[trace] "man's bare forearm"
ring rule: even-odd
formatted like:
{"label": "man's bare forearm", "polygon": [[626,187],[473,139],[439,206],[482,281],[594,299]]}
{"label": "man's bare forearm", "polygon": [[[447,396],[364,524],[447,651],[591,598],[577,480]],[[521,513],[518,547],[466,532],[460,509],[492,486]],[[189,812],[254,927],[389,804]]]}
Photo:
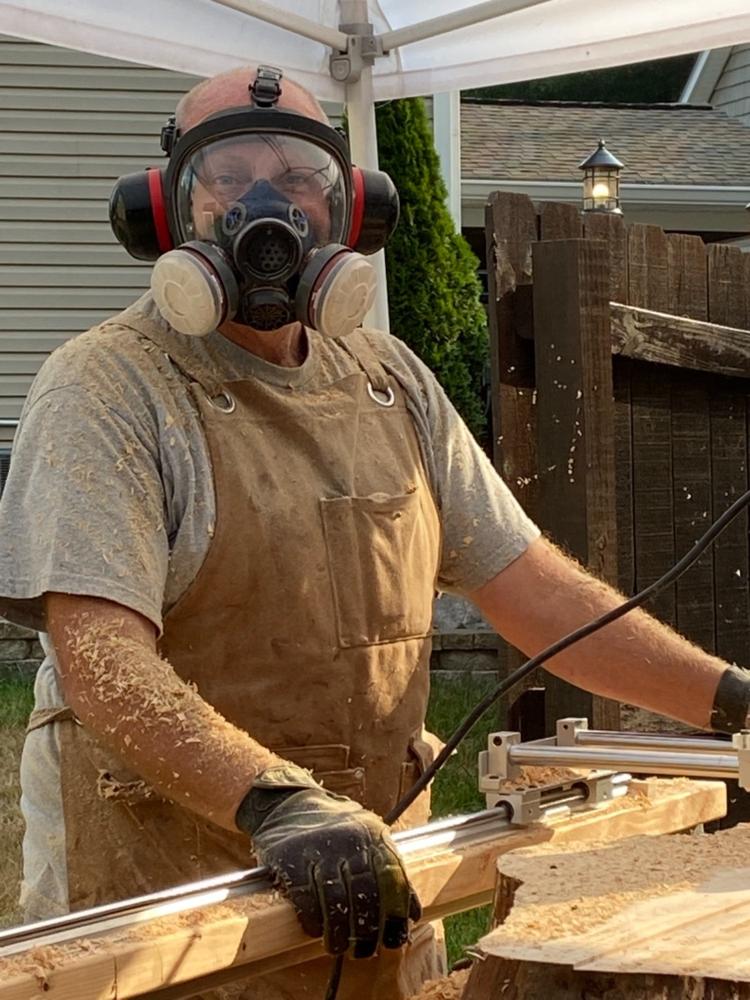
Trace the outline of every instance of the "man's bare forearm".
{"label": "man's bare forearm", "polygon": [[232,831],[236,810],[259,772],[281,759],[223,718],[156,653],[152,626],[136,614],[111,603],[65,595],[48,595],[48,626],[56,652],[67,700],[79,719],[158,793]]}
{"label": "man's bare forearm", "polygon": [[[631,703],[701,728],[709,728],[717,687],[729,664],[699,648],[638,608],[546,662],[546,668],[567,681],[602,696]],[[507,640],[531,656],[564,635],[620,604],[625,598],[610,587],[594,578],[543,538],[532,543],[527,551],[471,597],[487,618]]]}

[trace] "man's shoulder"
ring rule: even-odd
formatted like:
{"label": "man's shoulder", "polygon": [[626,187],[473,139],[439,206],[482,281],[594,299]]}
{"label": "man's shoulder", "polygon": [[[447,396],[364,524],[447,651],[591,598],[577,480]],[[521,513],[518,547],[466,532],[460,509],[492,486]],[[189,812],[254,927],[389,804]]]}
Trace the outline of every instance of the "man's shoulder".
{"label": "man's shoulder", "polygon": [[150,330],[148,312],[142,308],[143,300],[139,300],[133,306],[80,334],[76,335],[52,352],[40,369],[28,397],[28,405],[32,405],[36,399],[54,390],[76,388],[107,400],[126,391],[138,391],[141,386],[153,385],[156,368],[154,354],[158,350],[148,337]]}

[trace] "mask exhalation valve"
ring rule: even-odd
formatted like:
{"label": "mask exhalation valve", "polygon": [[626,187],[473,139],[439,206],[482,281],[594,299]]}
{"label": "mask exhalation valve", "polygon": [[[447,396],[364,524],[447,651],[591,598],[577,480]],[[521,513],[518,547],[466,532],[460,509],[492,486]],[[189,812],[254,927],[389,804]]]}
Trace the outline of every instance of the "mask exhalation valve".
{"label": "mask exhalation valve", "polygon": [[271,331],[291,323],[294,319],[293,304],[284,290],[271,288],[252,289],[242,296],[241,311],[245,323],[260,331]]}

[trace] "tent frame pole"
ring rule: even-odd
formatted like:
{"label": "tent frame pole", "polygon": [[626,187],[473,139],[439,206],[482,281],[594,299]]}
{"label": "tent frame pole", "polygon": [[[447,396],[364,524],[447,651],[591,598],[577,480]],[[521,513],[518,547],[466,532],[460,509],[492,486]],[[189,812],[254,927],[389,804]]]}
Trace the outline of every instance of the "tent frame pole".
{"label": "tent frame pole", "polygon": [[[377,135],[372,78],[372,66],[364,66],[357,80],[346,83],[346,100],[352,161],[362,168],[377,170],[378,166]],[[385,252],[381,250],[370,258],[376,272],[377,281],[375,302],[366,322],[384,331],[389,332],[388,298],[385,259]]]}
{"label": "tent frame pole", "polygon": [[550,0],[484,0],[486,1],[471,7],[427,20],[423,22],[383,33],[377,37],[385,52],[416,42],[439,36],[443,34],[512,13],[550,2]]}
{"label": "tent frame pole", "polygon": [[312,21],[288,11],[280,11],[265,0],[213,0],[216,3],[249,15],[258,19],[320,43],[337,51],[345,51],[348,43],[348,36],[342,32]]}
{"label": "tent frame pole", "polygon": [[[372,75],[374,59],[383,51],[375,42],[366,0],[339,0],[340,29],[347,34],[348,40],[345,58],[333,53],[331,60],[331,74],[344,83],[352,161],[362,169],[378,170],[377,133]],[[376,272],[376,298],[372,309],[366,318],[366,323],[388,332],[389,326],[387,283],[384,250],[370,257]]]}

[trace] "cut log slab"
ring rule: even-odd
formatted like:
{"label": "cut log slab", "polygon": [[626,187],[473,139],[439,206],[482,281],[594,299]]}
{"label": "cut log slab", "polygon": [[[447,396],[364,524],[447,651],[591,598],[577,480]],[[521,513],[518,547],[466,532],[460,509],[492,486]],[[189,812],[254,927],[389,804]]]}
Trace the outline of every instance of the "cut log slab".
{"label": "cut log slab", "polygon": [[[322,955],[321,944],[304,936],[289,904],[274,892],[203,907],[127,929],[120,929],[59,944],[31,947],[21,954],[0,958],[0,1000],[115,1000],[156,994],[164,1000],[177,1000],[241,977],[258,975]],[[652,779],[631,784],[631,794],[606,804],[524,827],[504,827],[498,832],[484,833],[456,848],[450,843],[405,854],[407,871],[423,905],[425,919],[434,919],[492,901],[496,878],[495,859],[506,852],[536,844],[610,840],[642,834],[656,835],[687,828],[725,815],[726,791],[723,782]]]}
{"label": "cut log slab", "polygon": [[[710,835],[640,838],[617,843],[558,846],[547,844],[506,855],[498,861],[500,884],[506,883],[504,923],[482,939],[462,1000],[487,1000],[498,995],[505,1000],[526,1000],[543,997],[553,1000],[575,1000],[606,996],[607,1000],[748,1000],[750,996],[750,954],[745,944],[750,926],[750,824]],[[514,895],[509,913],[506,896]]]}

